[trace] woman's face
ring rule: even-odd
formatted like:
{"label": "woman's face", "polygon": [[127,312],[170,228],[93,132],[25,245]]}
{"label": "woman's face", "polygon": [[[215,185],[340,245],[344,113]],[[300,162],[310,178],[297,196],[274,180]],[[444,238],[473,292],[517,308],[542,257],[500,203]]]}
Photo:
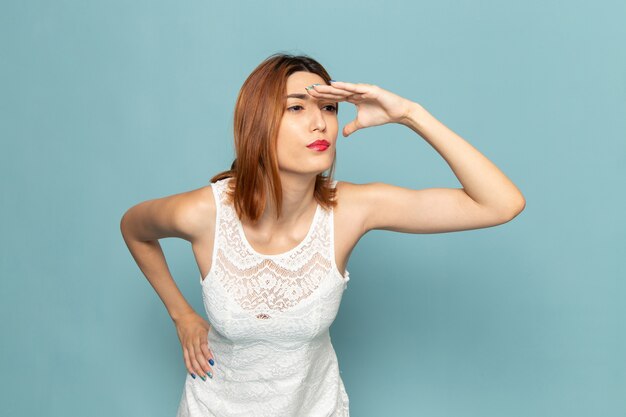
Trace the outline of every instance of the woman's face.
{"label": "woman's face", "polygon": [[[286,97],[285,106],[277,138],[277,151],[279,170],[294,174],[306,174],[315,176],[329,169],[335,157],[336,150],[335,146],[338,132],[338,126],[336,102],[332,100],[314,98],[304,88],[316,83],[325,84],[324,80],[318,75],[310,72],[299,71],[288,76],[286,88],[286,96],[295,95],[299,97]],[[328,147],[306,147],[316,140],[324,140],[328,142]]]}

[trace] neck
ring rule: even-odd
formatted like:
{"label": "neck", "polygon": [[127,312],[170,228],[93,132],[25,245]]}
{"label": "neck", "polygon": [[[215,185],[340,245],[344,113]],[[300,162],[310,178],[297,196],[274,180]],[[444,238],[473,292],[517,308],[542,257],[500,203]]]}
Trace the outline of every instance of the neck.
{"label": "neck", "polygon": [[282,198],[281,215],[279,219],[276,219],[277,210],[272,199],[268,196],[265,209],[262,215],[259,219],[259,224],[262,224],[264,229],[271,230],[289,229],[300,222],[303,217],[309,217],[311,213],[317,206],[314,196],[314,191],[316,176],[308,177],[300,175],[292,175],[280,173],[282,188]]}

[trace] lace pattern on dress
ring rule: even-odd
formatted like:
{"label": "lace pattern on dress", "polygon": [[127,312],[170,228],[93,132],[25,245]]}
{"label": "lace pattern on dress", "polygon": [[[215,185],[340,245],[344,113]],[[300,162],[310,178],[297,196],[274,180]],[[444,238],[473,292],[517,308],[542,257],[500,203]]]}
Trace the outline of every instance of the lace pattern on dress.
{"label": "lace pattern on dress", "polygon": [[[278,311],[282,312],[295,306],[310,296],[318,287],[322,279],[328,276],[334,266],[330,232],[329,228],[324,226],[329,224],[328,219],[329,213],[318,204],[306,237],[294,248],[281,254],[262,254],[255,251],[245,237],[242,225],[232,204],[227,204],[225,191],[228,184],[226,179],[213,184],[218,189],[220,217],[217,233],[216,269],[216,277],[224,288],[244,310]],[[272,316],[266,313],[260,313],[256,318],[267,319]]]}

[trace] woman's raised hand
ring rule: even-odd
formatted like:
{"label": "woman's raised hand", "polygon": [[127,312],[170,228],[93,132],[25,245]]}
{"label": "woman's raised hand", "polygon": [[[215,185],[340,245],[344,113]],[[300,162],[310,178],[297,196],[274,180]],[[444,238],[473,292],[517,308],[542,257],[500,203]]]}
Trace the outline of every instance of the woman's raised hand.
{"label": "woman's raised hand", "polygon": [[375,85],[361,83],[357,84],[346,82],[333,81],[331,85],[317,84],[307,88],[308,93],[312,96],[319,99],[328,99],[336,101],[346,101],[355,105],[357,109],[357,117],[344,127],[342,133],[345,138],[358,129],[389,123],[402,123],[408,116],[413,102],[381,88]]}
{"label": "woman's raised hand", "polygon": [[188,370],[194,379],[197,374],[206,382],[206,376],[213,378],[212,367],[215,363],[215,359],[208,346],[208,333],[210,329],[210,325],[200,316],[194,312],[180,317],[174,321],[179,339],[182,347],[185,363]]}

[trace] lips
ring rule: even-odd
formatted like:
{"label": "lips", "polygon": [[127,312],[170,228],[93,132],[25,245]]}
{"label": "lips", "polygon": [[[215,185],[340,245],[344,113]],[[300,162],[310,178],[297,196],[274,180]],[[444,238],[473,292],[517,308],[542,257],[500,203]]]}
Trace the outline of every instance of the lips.
{"label": "lips", "polygon": [[323,140],[317,140],[306,146],[308,147],[329,147],[330,145],[331,144],[327,141],[322,139]]}

